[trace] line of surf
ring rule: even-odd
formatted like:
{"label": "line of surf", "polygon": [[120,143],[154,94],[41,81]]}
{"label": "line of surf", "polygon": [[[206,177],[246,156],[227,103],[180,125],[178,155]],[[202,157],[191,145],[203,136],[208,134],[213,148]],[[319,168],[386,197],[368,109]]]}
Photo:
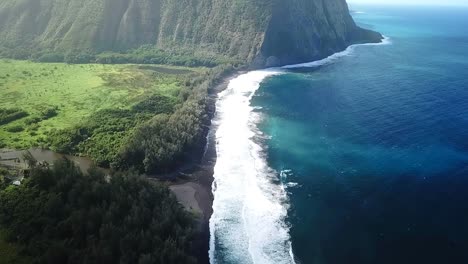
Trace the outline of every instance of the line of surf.
{"label": "line of surf", "polygon": [[258,135],[255,126],[257,120],[250,105],[250,100],[264,79],[284,72],[280,70],[269,69],[267,70],[253,71],[242,75],[231,81],[227,89],[220,94],[217,104],[217,117],[218,129],[216,133],[217,149],[217,160],[214,171],[213,195],[214,194],[213,214],[210,220],[210,263],[294,263],[290,255],[289,231],[285,221],[287,214],[286,194],[283,189],[272,181],[277,175],[269,168],[263,155],[261,146],[255,142],[254,138]]}
{"label": "line of surf", "polygon": [[210,220],[210,263],[244,263],[265,264],[270,263],[281,264],[295,263],[289,232],[289,228],[286,222],[288,207],[288,200],[285,188],[278,183],[278,173],[269,167],[262,148],[255,139],[261,136],[256,126],[260,118],[250,103],[252,97],[266,78],[286,73],[288,69],[311,67],[317,67],[332,63],[339,58],[349,55],[358,46],[363,46],[389,44],[390,40],[386,37],[382,43],[352,45],[344,51],[336,53],[325,59],[318,61],[248,72],[230,81],[226,90],[220,93],[217,102],[217,112],[214,121],[217,125],[216,138],[217,161],[214,170],[213,196],[214,194],[213,213]]}
{"label": "line of surf", "polygon": [[287,65],[280,68],[284,69],[307,68],[315,67],[319,67],[325,65],[330,64],[341,58],[345,56],[348,56],[352,54],[356,47],[365,46],[373,46],[386,45],[391,44],[390,38],[383,36],[384,37],[382,41],[378,43],[371,43],[357,44],[351,45],[348,47],[343,51],[335,53],[328,57],[324,59],[311,62],[304,63],[291,65]]}

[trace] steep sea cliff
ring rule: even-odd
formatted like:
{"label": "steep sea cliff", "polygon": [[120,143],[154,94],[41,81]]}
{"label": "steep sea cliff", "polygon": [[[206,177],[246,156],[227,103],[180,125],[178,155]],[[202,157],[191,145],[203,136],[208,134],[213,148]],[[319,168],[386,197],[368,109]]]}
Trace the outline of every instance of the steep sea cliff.
{"label": "steep sea cliff", "polygon": [[345,0],[293,0],[289,1],[271,0],[226,1],[220,0],[185,0],[181,1],[155,0],[7,0],[0,2],[0,47],[7,50],[23,47],[23,52],[43,51],[64,52],[85,52],[124,51],[148,45],[164,50],[183,52],[200,56],[209,55],[219,55],[240,60],[256,68],[289,64],[321,59],[344,49],[351,44],[381,41],[380,34],[356,26],[351,17]]}

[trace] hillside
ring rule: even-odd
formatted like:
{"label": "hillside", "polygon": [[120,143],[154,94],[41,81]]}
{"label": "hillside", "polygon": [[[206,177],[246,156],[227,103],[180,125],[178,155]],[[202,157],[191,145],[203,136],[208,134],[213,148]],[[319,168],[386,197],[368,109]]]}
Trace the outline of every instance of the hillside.
{"label": "hillside", "polygon": [[258,67],[295,63],[319,59],[343,49],[350,44],[365,42],[378,42],[381,38],[380,34],[357,27],[351,17],[345,0],[235,0],[229,1],[217,0],[30,0],[2,0],[0,4],[0,53],[19,58],[42,55],[49,52],[60,53],[84,53],[95,54],[107,51],[124,52],[145,46],[168,52],[176,52],[197,57],[221,57],[239,60]]}

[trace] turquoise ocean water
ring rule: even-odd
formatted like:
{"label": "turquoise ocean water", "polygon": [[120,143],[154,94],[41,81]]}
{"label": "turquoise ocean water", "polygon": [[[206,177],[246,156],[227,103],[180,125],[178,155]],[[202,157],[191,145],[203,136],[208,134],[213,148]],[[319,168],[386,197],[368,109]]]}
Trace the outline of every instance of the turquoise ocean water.
{"label": "turquoise ocean water", "polygon": [[218,159],[215,170],[213,215],[210,222],[211,237],[210,258],[212,263],[270,263],[341,264],[468,263],[468,8],[353,6],[355,20],[362,26],[379,31],[389,38],[385,45],[359,45],[324,61],[293,69],[272,69],[247,73],[233,80],[218,102],[216,122],[220,125],[216,135]]}
{"label": "turquoise ocean water", "polygon": [[286,187],[289,206],[287,220],[289,225],[293,252],[297,262],[325,264],[404,263],[468,263],[468,9],[439,7],[397,7],[355,6],[355,20],[362,26],[376,30],[390,38],[390,45],[356,47],[350,54],[319,68],[305,68],[266,79],[254,96],[252,103],[263,117],[258,128],[269,137],[263,141],[268,164],[279,174]]}

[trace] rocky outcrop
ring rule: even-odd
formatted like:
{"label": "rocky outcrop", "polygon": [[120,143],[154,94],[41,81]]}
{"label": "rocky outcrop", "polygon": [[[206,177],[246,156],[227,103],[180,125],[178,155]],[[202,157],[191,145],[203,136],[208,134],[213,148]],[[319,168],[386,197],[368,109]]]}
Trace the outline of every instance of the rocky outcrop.
{"label": "rocky outcrop", "polygon": [[346,48],[350,44],[366,42],[377,42],[381,40],[380,34],[357,27],[351,17],[345,0],[159,0],[2,0],[0,4],[0,47],[7,48],[23,47],[25,51],[44,50],[67,52],[72,51],[87,51],[96,53],[106,51],[123,51],[146,45],[151,45],[164,50],[176,50],[194,54],[198,56],[219,55],[242,60],[254,67],[275,66],[319,59]]}

